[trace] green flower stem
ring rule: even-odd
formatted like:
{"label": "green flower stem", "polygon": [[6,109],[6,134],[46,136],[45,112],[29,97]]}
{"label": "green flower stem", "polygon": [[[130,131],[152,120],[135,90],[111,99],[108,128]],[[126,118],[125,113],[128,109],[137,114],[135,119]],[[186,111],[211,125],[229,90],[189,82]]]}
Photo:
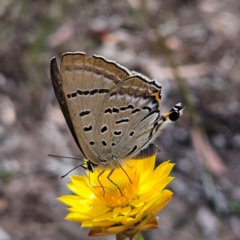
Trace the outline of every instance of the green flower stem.
{"label": "green flower stem", "polygon": [[136,238],[136,240],[144,240],[143,236],[142,236],[141,232],[139,232]]}

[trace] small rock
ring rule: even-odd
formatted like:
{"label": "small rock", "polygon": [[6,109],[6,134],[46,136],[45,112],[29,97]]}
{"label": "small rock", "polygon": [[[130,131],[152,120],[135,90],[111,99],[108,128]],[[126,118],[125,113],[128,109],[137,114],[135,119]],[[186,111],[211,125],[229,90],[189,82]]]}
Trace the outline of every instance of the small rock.
{"label": "small rock", "polygon": [[12,239],[9,235],[4,229],[0,227],[0,239],[3,240],[11,240]]}
{"label": "small rock", "polygon": [[199,226],[201,229],[203,233],[206,237],[212,237],[217,236],[218,230],[218,223],[217,219],[213,213],[208,209],[204,207],[200,207],[198,211],[196,217],[196,221]]}

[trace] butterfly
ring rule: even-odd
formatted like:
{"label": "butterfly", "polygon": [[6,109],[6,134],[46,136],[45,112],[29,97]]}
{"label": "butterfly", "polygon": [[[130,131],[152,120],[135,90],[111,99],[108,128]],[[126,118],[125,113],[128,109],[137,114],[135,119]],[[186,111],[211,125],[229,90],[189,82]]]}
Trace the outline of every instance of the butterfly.
{"label": "butterfly", "polygon": [[66,121],[76,143],[84,156],[88,159],[85,166],[90,172],[96,168],[101,170],[110,169],[114,170],[115,168],[120,167],[123,161],[129,159],[142,159],[156,154],[160,151],[152,142],[159,134],[164,122],[169,119],[174,122],[182,115],[183,109],[181,103],[176,104],[168,113],[161,115],[160,109],[161,93],[161,86],[156,80],[152,80],[141,74],[130,70],[113,61],[108,60],[101,56],[87,56],[82,52],[67,52],[61,56],[60,72],[55,57],[51,61],[51,77],[54,91]]}

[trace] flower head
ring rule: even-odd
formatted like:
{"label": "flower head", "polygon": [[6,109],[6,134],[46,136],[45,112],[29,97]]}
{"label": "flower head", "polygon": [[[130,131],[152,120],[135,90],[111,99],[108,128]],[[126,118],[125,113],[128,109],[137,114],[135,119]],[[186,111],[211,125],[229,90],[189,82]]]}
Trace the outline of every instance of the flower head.
{"label": "flower head", "polygon": [[160,165],[154,170],[156,156],[138,160],[128,160],[122,168],[116,168],[109,178],[110,170],[105,170],[103,174],[99,175],[101,171],[96,170],[92,173],[87,172],[87,176],[71,176],[72,183],[68,184],[68,188],[77,195],[66,195],[59,198],[60,201],[69,206],[69,212],[65,219],[83,223],[82,227],[90,227],[89,236],[97,236],[121,233],[127,237],[132,238],[140,231],[157,228],[158,224],[156,214],[171,200],[172,192],[164,189],[173,179],[169,174],[174,164],[167,161]]}

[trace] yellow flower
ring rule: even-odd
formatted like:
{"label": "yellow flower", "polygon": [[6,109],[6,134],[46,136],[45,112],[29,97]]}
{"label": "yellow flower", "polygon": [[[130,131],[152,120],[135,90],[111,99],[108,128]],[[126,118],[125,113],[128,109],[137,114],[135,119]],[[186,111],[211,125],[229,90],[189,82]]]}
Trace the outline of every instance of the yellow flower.
{"label": "yellow flower", "polygon": [[156,215],[170,200],[173,193],[168,190],[163,190],[174,178],[169,175],[174,165],[168,161],[164,162],[154,170],[156,156],[141,160],[131,160],[127,161],[123,168],[116,168],[110,178],[121,190],[121,193],[118,189],[107,177],[111,169],[104,172],[100,177],[100,181],[104,189],[100,185],[98,178],[100,171],[96,170],[92,173],[87,172],[87,176],[71,176],[72,183],[68,184],[68,188],[77,195],[66,195],[59,198],[60,201],[69,206],[70,213],[66,216],[67,220],[77,221],[82,223],[82,227],[90,227],[89,236],[100,236],[120,233],[126,237],[133,238],[139,231],[157,228],[158,224]]}

